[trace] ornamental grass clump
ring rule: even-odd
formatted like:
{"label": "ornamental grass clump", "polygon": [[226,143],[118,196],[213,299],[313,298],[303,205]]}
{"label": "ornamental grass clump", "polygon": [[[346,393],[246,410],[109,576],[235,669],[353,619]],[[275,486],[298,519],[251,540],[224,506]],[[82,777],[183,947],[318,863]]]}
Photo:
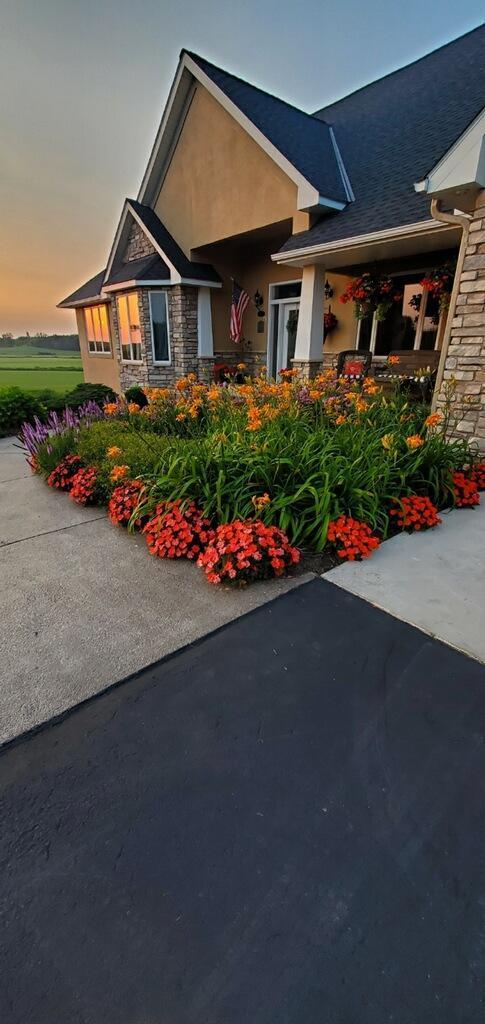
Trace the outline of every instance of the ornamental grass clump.
{"label": "ornamental grass clump", "polygon": [[258,520],[238,520],[217,527],[214,538],[199,557],[197,565],[204,570],[207,581],[213,585],[223,582],[246,583],[259,579],[282,576],[290,567],[296,565],[300,559],[300,551],[291,545],[285,533],[275,526],[268,526]]}
{"label": "ornamental grass clump", "polygon": [[[108,504],[108,515],[111,522],[116,525],[127,527],[141,499],[143,488],[143,483],[138,480],[128,480],[114,489]],[[139,526],[142,520],[139,517],[135,522],[134,526]]]}
{"label": "ornamental grass clump", "polygon": [[337,555],[343,560],[353,561],[360,560],[370,556],[375,549],[380,546],[380,541],[367,524],[346,515],[342,515],[328,525],[327,541],[335,547]]}
{"label": "ornamental grass clump", "polygon": [[436,507],[429,498],[424,496],[413,495],[392,500],[394,506],[390,510],[390,516],[394,518],[394,524],[400,530],[411,532],[432,528],[442,522]]}
{"label": "ornamental grass clump", "polygon": [[454,472],[452,476],[455,504],[458,508],[469,507],[474,507],[480,504],[480,496],[478,492],[476,484],[472,478],[461,471]]}
{"label": "ornamental grass clump", "polygon": [[143,529],[149,552],[157,557],[194,559],[198,557],[207,544],[211,542],[213,535],[210,520],[203,516],[202,512],[193,502],[183,507],[181,500],[161,502],[155,509],[155,515],[150,518]]}
{"label": "ornamental grass clump", "polygon": [[69,493],[71,498],[77,503],[83,505],[96,504],[98,496],[98,475],[95,467],[87,467],[79,470],[72,479]]}
{"label": "ornamental grass clump", "polygon": [[77,474],[82,467],[82,459],[76,454],[67,454],[61,461],[53,471],[47,476],[47,484],[51,487],[56,488],[62,491],[68,491],[71,489],[73,477]]}

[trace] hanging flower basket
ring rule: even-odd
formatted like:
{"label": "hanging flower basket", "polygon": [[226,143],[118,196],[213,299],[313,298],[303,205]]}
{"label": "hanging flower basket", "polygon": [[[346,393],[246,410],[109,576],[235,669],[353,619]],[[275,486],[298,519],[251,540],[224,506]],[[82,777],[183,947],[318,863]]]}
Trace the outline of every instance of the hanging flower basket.
{"label": "hanging flower basket", "polygon": [[326,336],[332,332],[336,328],[338,324],[338,320],[334,313],[330,310],[324,314],[324,335]]}
{"label": "hanging flower basket", "polygon": [[340,297],[341,303],[354,302],[354,315],[358,321],[375,313],[376,320],[380,321],[385,319],[393,303],[401,300],[402,292],[396,291],[393,279],[388,276],[380,276],[375,274],[365,273],[358,278],[352,280]]}

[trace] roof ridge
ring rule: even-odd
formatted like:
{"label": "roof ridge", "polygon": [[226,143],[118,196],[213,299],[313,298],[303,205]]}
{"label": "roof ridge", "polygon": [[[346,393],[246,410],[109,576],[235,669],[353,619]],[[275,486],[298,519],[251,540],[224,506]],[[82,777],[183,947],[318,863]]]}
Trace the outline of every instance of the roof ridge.
{"label": "roof ridge", "polygon": [[183,48],[179,56],[185,54],[193,59],[197,62],[202,61],[218,71],[266,96],[280,103],[309,118],[314,122],[322,124],[326,123],[323,118],[316,117],[313,113],[306,111],[292,103],[264,89],[216,64],[201,55]]}
{"label": "roof ridge", "polygon": [[[338,99],[326,104],[314,112],[312,116],[316,119],[320,120],[317,115],[349,99],[357,94],[372,86],[382,82],[391,77],[429,58],[440,51],[461,41],[481,29],[485,28],[485,22],[483,22],[459,36],[454,38],[430,51],[401,66],[390,71],[378,78],[372,80],[344,95]],[[322,123],[328,123],[322,118]]]}

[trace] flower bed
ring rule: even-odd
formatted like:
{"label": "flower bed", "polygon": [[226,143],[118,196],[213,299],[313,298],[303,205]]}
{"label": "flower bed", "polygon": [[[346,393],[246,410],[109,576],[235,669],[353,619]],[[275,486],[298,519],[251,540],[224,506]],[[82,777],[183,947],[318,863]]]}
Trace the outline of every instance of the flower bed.
{"label": "flower bed", "polygon": [[203,568],[209,581],[246,582],[264,575],[279,575],[298,563],[298,550],[339,560],[367,557],[386,538],[397,531],[429,528],[439,525],[438,511],[454,503],[459,507],[475,505],[485,481],[485,468],[465,440],[446,440],[447,413],[427,415],[428,410],[397,392],[384,397],[375,381],[337,380],[331,370],[310,381],[299,378],[294,371],[284,371],[279,382],[261,378],[207,386],[188,376],[172,388],[146,389],[147,404],[122,400],[53,417],[49,423],[25,426],[21,435],[30,464],[54,486],[69,490],[75,501],[107,503],[112,522],[134,529],[143,528],[151,552],[162,557],[190,557]]}

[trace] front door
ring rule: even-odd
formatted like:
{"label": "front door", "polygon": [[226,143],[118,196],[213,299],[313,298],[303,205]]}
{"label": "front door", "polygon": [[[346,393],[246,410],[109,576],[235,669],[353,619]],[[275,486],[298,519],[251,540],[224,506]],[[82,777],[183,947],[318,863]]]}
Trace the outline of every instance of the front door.
{"label": "front door", "polygon": [[280,370],[291,368],[295,350],[297,328],[299,308],[299,301],[280,301],[272,304],[272,336],[269,355],[268,366],[269,374],[276,378]]}

